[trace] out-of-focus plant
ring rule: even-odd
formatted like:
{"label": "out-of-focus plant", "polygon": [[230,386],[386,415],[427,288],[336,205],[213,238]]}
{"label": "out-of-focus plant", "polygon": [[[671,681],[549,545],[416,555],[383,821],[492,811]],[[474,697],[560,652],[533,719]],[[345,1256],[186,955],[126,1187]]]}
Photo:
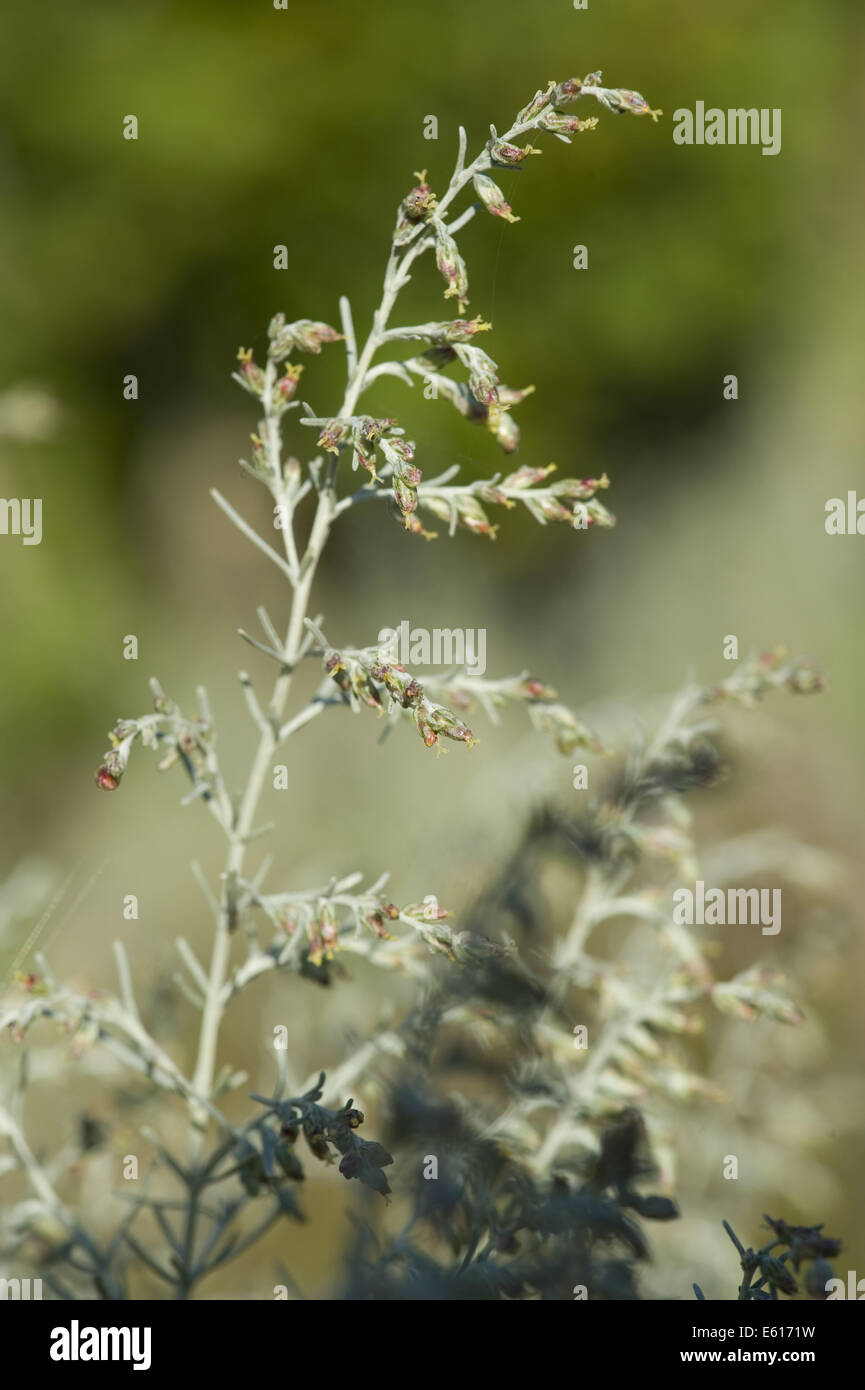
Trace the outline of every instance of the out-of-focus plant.
{"label": "out-of-focus plant", "polygon": [[[813,1300],[825,1301],[828,1297],[828,1287],[835,1274],[829,1260],[840,1253],[842,1241],[822,1234],[822,1224],[810,1227],[791,1225],[785,1221],[764,1216],[766,1225],[774,1237],[758,1250],[744,1247],[727,1221],[723,1226],[739,1254],[743,1277],[738,1292],[738,1301],[777,1301],[781,1294],[792,1298],[800,1292],[799,1272],[802,1264],[809,1264],[804,1279],[804,1292]],[[692,1287],[698,1300],[704,1300],[705,1296],[699,1284]]]}
{"label": "out-of-focus plant", "polygon": [[[633,1215],[662,1220],[676,1213],[669,1197],[641,1193],[636,1184],[654,1163],[631,1103],[654,1087],[682,1097],[707,1088],[668,1052],[668,1039],[692,1029],[693,1006],[706,997],[742,1015],[761,1010],[792,1023],[796,1012],[761,974],[715,985],[699,945],[662,907],[659,868],[694,868],[683,792],[712,780],[718,761],[699,711],[724,697],[749,703],[774,686],[815,689],[820,679],[810,668],[774,657],[749,662],[715,690],[686,689],[650,746],[635,753],[617,790],[574,830],[587,870],[573,922],[556,952],[553,987],[536,983],[497,930],[455,929],[433,893],[401,907],[390,900],[386,873],[365,887],[362,875],[338,873],[314,891],[267,887],[268,860],[252,868],[249,850],[270,827],[257,824],[259,802],[278,749],[324,712],[337,706],[412,723],[426,746],[476,741],[464,718],[476,706],[494,718],[508,704],[524,704],[535,727],[550,730],[562,752],[599,749],[595,735],[541,682],[524,673],[494,680],[458,670],[419,679],[381,646],[331,643],[309,608],[316,572],[335,525],[363,501],[384,499],[408,531],[430,538],[420,514],[484,535],[496,534],[486,508],[525,508],[537,522],[561,521],[580,531],[614,522],[596,497],[607,476],[550,482],[551,467],[525,466],[483,481],[452,485],[453,470],[427,482],[397,418],[364,415],[360,398],[385,375],[449,402],[513,454],[520,436],[510,411],[529,391],[504,386],[495,361],[475,341],[490,326],[477,316],[393,327],[392,311],[417,262],[429,251],[461,317],[468,303],[468,274],[456,237],[480,208],[509,223],[516,218],[493,177],[539,152],[523,139],[548,133],[565,142],[596,125],[564,109],[585,95],[618,113],[659,115],[633,90],[605,88],[597,72],[539,90],[502,137],[496,131],[470,164],[462,129],[456,167],[441,195],[421,173],[398,207],[380,303],[365,341],[357,342],[349,300],[341,299],[341,333],[322,321],[272,318],[264,366],[242,349],[235,378],[263,412],[245,470],[269,491],[283,550],[276,550],[214,489],[219,508],[281,572],[292,594],[285,635],[260,607],[261,637],[240,635],[277,667],[272,692],[264,703],[246,671],[239,681],[258,738],[240,794],[228,787],[208,694],[200,686],[195,710],[185,711],[153,680],[154,712],[117,722],[96,779],[103,791],[117,791],[136,743],[154,750],[160,770],[177,767],[225,839],[225,861],[216,886],[195,868],[215,925],[211,958],[205,968],[182,936],[177,942],[183,995],[202,1015],[194,1070],[187,1076],[142,1022],[129,958],[116,943],[119,996],[68,989],[41,958],[0,1013],[0,1025],[23,1045],[34,1022],[48,1017],[71,1034],[73,1056],[101,1048],[186,1104],[190,1135],[183,1158],[147,1130],[158,1157],[151,1176],[110,1239],[98,1243],[61,1197],[62,1179],[30,1148],[22,1121],[24,1083],[0,1113],[6,1170],[24,1174],[31,1191],[5,1214],[4,1245],[14,1250],[33,1237],[41,1240],[50,1286],[60,1298],[88,1289],[110,1299],[128,1296],[130,1272],[146,1271],[180,1297],[188,1297],[208,1274],[249,1249],[281,1217],[300,1217],[294,1186],[305,1176],[296,1144],[387,1198],[392,1154],[358,1132],[365,1118],[350,1096],[386,1055],[404,1067],[391,1117],[395,1145],[420,1132],[454,1140],[438,1186],[415,1183],[413,1224],[433,1219],[452,1254],[443,1266],[406,1232],[377,1266],[362,1249],[351,1266],[347,1295],[450,1296],[461,1279],[472,1297],[563,1297],[575,1283],[596,1297],[634,1297],[632,1262],[646,1251]],[[277,1084],[244,1125],[232,1124],[218,1102],[246,1078],[218,1058],[220,1029],[231,1002],[262,973],[281,970],[326,980],[339,952],[417,976],[422,991],[416,1012],[290,1097],[285,1053],[276,1049]],[[525,1052],[509,1106],[483,1128],[456,1103],[435,1100],[421,1066],[424,1031],[449,1023],[507,1030],[514,1022]],[[344,343],[347,367],[343,401],[329,414],[304,403],[298,424],[315,432],[317,453],[304,465],[284,450],[283,429],[293,410],[303,367],[290,359]],[[625,916],[643,922],[661,936],[673,961],[650,981],[627,980],[588,950],[589,937],[605,920]],[[573,987],[593,992],[599,1001],[598,1037],[579,1068],[561,1016]],[[288,709],[295,673],[302,662],[321,662],[321,683],[313,698],[292,714]],[[503,999],[498,1016],[477,1006],[492,983]],[[146,1211],[157,1240],[144,1244],[135,1225]],[[471,187],[475,201],[451,221],[453,203]],[[434,966],[437,956],[449,961],[444,984]],[[169,1176],[180,1195],[162,1191]]]}

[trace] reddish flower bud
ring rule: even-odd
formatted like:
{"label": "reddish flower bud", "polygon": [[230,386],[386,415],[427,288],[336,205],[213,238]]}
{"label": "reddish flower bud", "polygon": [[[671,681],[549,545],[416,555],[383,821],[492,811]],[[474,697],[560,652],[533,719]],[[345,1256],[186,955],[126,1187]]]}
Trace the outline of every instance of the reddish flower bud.
{"label": "reddish flower bud", "polygon": [[426,219],[436,206],[436,198],[426,180],[426,170],[414,174],[418,181],[418,185],[412,189],[403,201],[400,208],[401,215],[411,222],[418,222]]}
{"label": "reddish flower bud", "polygon": [[416,509],[418,500],[416,488],[410,485],[398,472],[393,479],[393,495],[402,516],[407,517]]}
{"label": "reddish flower bud", "polygon": [[294,395],[301,375],[304,369],[302,365],[294,365],[286,363],[282,376],[276,381],[277,400],[284,402],[290,401]]}
{"label": "reddish flower bud", "polygon": [[510,206],[501,190],[495,182],[485,174],[476,173],[473,180],[475,191],[483,203],[491,213],[509,222],[515,222],[521,219],[513,214]]}
{"label": "reddish flower bud", "polygon": [[325,323],[306,320],[301,320],[291,326],[295,345],[303,351],[314,354],[320,354],[322,345],[342,340],[342,335]]}
{"label": "reddish flower bud", "polygon": [[581,94],[583,84],[579,79],[571,78],[557,85],[552,95],[551,104],[555,106],[560,106],[576,99]]}
{"label": "reddish flower bud", "polygon": [[522,148],[501,140],[492,140],[487,143],[491,159],[495,164],[514,165],[521,163],[523,159],[532,154],[538,154],[542,152],[529,145]]}
{"label": "reddish flower bud", "polygon": [[303,319],[290,324],[285,324],[285,315],[279,312],[271,321],[267,331],[270,339],[269,355],[272,360],[278,362],[282,360],[295,348],[301,351],[317,354],[321,352],[322,345],[340,340],[342,335],[325,323]]}
{"label": "reddish flower bud", "polygon": [[551,133],[566,134],[572,134],[595,129],[598,124],[597,117],[583,119],[573,116],[568,116],[553,110],[551,110],[543,114],[538,127]]}
{"label": "reddish flower bud", "polygon": [[607,108],[618,114],[630,113],[637,115],[650,115],[653,122],[657,123],[658,118],[664,113],[660,110],[652,110],[646,100],[639,92],[635,92],[628,89],[617,89],[607,92],[599,98]]}
{"label": "reddish flower bud", "polygon": [[549,103],[552,90],[556,84],[552,80],[545,90],[539,90],[531,100],[518,114],[516,120],[516,125],[525,125],[534,119]]}
{"label": "reddish flower bud", "polygon": [[238,378],[246,388],[254,395],[260,395],[265,383],[264,371],[254,362],[252,351],[240,348],[237,355],[240,363],[240,370],[238,374]]}
{"label": "reddish flower bud", "polygon": [[317,441],[318,446],[333,454],[338,454],[340,445],[345,438],[348,426],[336,420],[331,420],[322,431]]}
{"label": "reddish flower bud", "polygon": [[468,280],[465,264],[457,249],[456,242],[440,224],[436,227],[436,264],[446,283],[445,298],[457,297],[461,309],[467,301]]}
{"label": "reddish flower bud", "polygon": [[489,330],[492,325],[484,321],[479,316],[471,320],[457,319],[448,322],[442,326],[444,336],[447,342],[466,342],[479,333]]}

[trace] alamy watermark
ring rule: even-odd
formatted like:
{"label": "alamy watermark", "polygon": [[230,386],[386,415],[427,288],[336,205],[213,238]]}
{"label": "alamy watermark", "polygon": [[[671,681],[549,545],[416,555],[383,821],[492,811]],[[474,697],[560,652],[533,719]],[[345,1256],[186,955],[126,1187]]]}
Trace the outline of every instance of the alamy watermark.
{"label": "alamy watermark", "polygon": [[408,620],[402,620],[397,628],[382,628],[377,636],[383,651],[405,667],[426,666],[458,666],[473,675],[482,676],[486,669],[486,629],[438,629],[412,628]]}
{"label": "alamy watermark", "polygon": [[826,533],[830,535],[865,535],[865,498],[859,500],[855,490],[848,490],[846,499],[838,498],[829,498],[825,504],[826,519],[824,524]]}
{"label": "alamy watermark", "polygon": [[762,145],[763,156],[774,156],[780,153],[782,144],[782,110],[778,108],[771,109],[743,108],[725,110],[712,107],[707,110],[704,101],[697,101],[695,111],[685,108],[677,109],[674,113],[673,139],[676,144],[719,145]]}
{"label": "alamy watermark", "polygon": [[41,543],[42,535],[42,498],[0,498],[0,535],[14,535],[23,537],[23,545],[37,545]]}
{"label": "alamy watermark", "polygon": [[0,1301],[14,1300],[19,1301],[42,1300],[42,1282],[41,1278],[34,1279],[26,1278],[22,1280],[17,1278],[10,1279],[0,1278]]}
{"label": "alamy watermark", "polygon": [[761,925],[763,935],[775,935],[781,931],[781,889],[731,888],[726,891],[716,888],[706,889],[703,880],[698,880],[693,891],[687,888],[676,889],[673,894],[673,920],[678,925]]}
{"label": "alamy watermark", "polygon": [[60,1326],[54,1328],[51,1333],[50,1359],[57,1361],[132,1361],[134,1371],[150,1369],[151,1364],[151,1341],[152,1331],[150,1327],[110,1327],[80,1326],[78,1319],[73,1319],[70,1327]]}

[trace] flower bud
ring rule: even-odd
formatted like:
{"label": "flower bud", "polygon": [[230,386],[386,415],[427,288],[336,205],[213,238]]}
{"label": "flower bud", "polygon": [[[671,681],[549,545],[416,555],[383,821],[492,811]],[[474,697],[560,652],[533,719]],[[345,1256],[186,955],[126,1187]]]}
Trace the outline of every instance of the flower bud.
{"label": "flower bud", "polygon": [[319,922],[321,943],[326,955],[330,958],[338,943],[339,931],[332,908],[327,905],[322,911]]}
{"label": "flower bud", "polygon": [[416,509],[418,501],[416,488],[407,483],[399,473],[394,473],[392,489],[394,498],[401,514],[405,518],[409,517]]}
{"label": "flower bud", "polygon": [[436,206],[436,198],[426,180],[426,170],[415,174],[419,184],[411,190],[400,206],[401,215],[411,222],[415,223],[425,220]]}
{"label": "flower bud", "polygon": [[294,341],[299,350],[314,354],[320,354],[322,345],[342,340],[343,335],[325,323],[306,320],[301,320],[292,325]]}
{"label": "flower bud", "polygon": [[388,931],[383,914],[379,911],[374,911],[365,915],[364,921],[381,940],[391,940],[395,939]]}
{"label": "flower bud", "polygon": [[441,520],[450,522],[451,518],[451,505],[449,501],[432,493],[424,493],[423,500],[423,506]]}
{"label": "flower bud", "polygon": [[414,458],[415,447],[414,442],[398,436],[391,438],[383,438],[380,446],[388,461],[394,468],[402,470],[404,464],[410,463]]}
{"label": "flower bud", "polygon": [[579,133],[585,130],[594,130],[598,124],[598,120],[595,116],[583,119],[574,116],[570,116],[551,110],[544,114],[539,123],[539,128],[552,133],[569,134]]}
{"label": "flower bud", "polygon": [[126,769],[128,758],[128,747],[124,750],[113,748],[104,754],[103,762],[96,774],[96,782],[101,789],[111,791],[116,789]]}
{"label": "flower bud", "polygon": [[471,320],[455,319],[441,325],[442,332],[446,342],[451,343],[468,341],[479,333],[489,330],[492,325],[484,321],[479,316]]}
{"label": "flower bud", "polygon": [[385,430],[395,425],[396,421],[392,418],[376,418],[363,416],[360,423],[360,432],[363,439],[373,443],[380,439]]}
{"label": "flower bud", "polygon": [[317,446],[332,454],[337,455],[341,444],[344,440],[347,432],[347,425],[337,420],[330,420],[322,431],[317,441]]}
{"label": "flower bud", "polygon": [[323,1132],[312,1120],[306,1119],[303,1123],[304,1136],[313,1155],[321,1161],[327,1162],[331,1157],[327,1142]]}
{"label": "flower bud", "polygon": [[552,90],[556,84],[552,80],[545,90],[539,90],[531,100],[518,114],[516,120],[516,125],[525,125],[534,119],[549,103]]}
{"label": "flower bud", "polygon": [[495,164],[510,165],[517,165],[529,155],[542,153],[542,151],[529,145],[522,148],[501,140],[490,140],[487,146],[491,159]]}
{"label": "flower bud", "polygon": [[458,499],[459,522],[461,526],[476,534],[488,535],[494,540],[498,527],[490,524],[488,517],[480,503],[475,497],[465,494]]}
{"label": "flower bud", "polygon": [[294,365],[286,363],[282,374],[278,379],[275,386],[274,399],[274,405],[284,404],[290,401],[294,396],[301,375],[304,369],[302,365]]}
{"label": "flower bud", "polygon": [[253,395],[260,396],[265,384],[265,375],[261,368],[254,362],[252,350],[240,348],[237,355],[240,364],[240,369],[235,378]]}
{"label": "flower bud", "polygon": [[498,380],[496,364],[484,350],[467,344],[460,344],[455,348],[459,359],[469,371],[469,387],[476,400],[487,406],[495,405],[498,400]]}
{"label": "flower bud", "polygon": [[553,700],[557,698],[557,693],[553,688],[546,686],[541,682],[533,678],[529,678],[522,684],[528,698],[534,699]]}
{"label": "flower bud", "polygon": [[519,403],[536,391],[534,385],[530,385],[525,388],[514,388],[506,386],[500,383],[498,387],[498,400],[500,405],[505,406],[512,406]]}
{"label": "flower bud", "polygon": [[423,712],[424,725],[427,729],[454,741],[461,741],[473,746],[476,741],[470,729],[464,724],[450,711],[441,707],[428,702]]}
{"label": "flower bud", "polygon": [[512,213],[511,208],[497,184],[485,174],[475,173],[473,181],[475,191],[480,199],[491,213],[511,223],[521,220]]}
{"label": "flower bud", "polygon": [[663,112],[660,110],[652,110],[646,100],[640,93],[625,89],[615,89],[606,92],[598,98],[607,108],[618,114],[631,113],[637,115],[650,115],[655,124]]}
{"label": "flower bud", "polygon": [[278,363],[288,356],[297,345],[291,327],[285,327],[285,314],[277,314],[272,321],[268,329],[271,339],[268,354],[270,360]]}
{"label": "flower bud", "polygon": [[613,528],[616,524],[615,516],[596,499],[592,499],[584,505],[588,514],[588,525],[606,529]]}
{"label": "flower bud", "polygon": [[550,464],[543,467],[523,466],[502,480],[501,486],[510,490],[518,490],[524,488],[529,488],[546,479],[556,468],[556,464]]}
{"label": "flower bud", "polygon": [[43,994],[47,992],[47,988],[37,975],[30,972],[19,972],[15,972],[14,981],[17,986],[29,993]]}
{"label": "flower bud", "polygon": [[488,410],[487,427],[507,454],[517,451],[520,439],[520,429],[509,412],[493,404]]}
{"label": "flower bud", "polygon": [[557,107],[568,103],[578,98],[582,91],[582,82],[575,77],[558,84],[554,89],[551,100],[551,104]]}
{"label": "flower bud", "polygon": [[573,511],[548,492],[539,492],[534,498],[534,504],[547,521],[563,521],[572,525],[576,523]]}
{"label": "flower bud", "polygon": [[792,671],[786,682],[787,686],[793,693],[808,694],[817,693],[826,687],[826,677],[821,671],[807,662],[800,662]]}
{"label": "flower bud", "polygon": [[273,317],[268,327],[268,335],[270,339],[268,354],[271,360],[277,362],[283,360],[293,348],[319,355],[323,344],[340,340],[342,335],[325,323],[303,319],[290,324],[285,324],[285,314],[279,313]]}
{"label": "flower bud", "polygon": [[566,479],[556,485],[555,490],[558,495],[576,500],[585,500],[592,497],[596,490],[609,487],[609,480],[605,473],[598,479],[592,478],[583,480],[575,479]]}
{"label": "flower bud", "polygon": [[442,224],[436,224],[436,264],[446,283],[445,298],[457,297],[461,312],[467,300],[468,281],[465,263],[459,253],[454,239],[444,228]]}
{"label": "flower bud", "polygon": [[373,447],[361,440],[355,439],[352,467],[356,470],[358,463],[371,474],[373,480],[378,481],[375,451]]}
{"label": "flower bud", "polygon": [[443,921],[452,915],[450,911],[444,908],[435,900],[418,904],[412,904],[404,909],[405,915],[411,917],[418,917],[430,921]]}
{"label": "flower bud", "polygon": [[414,175],[419,179],[419,185],[412,189],[399,206],[396,226],[393,235],[393,246],[398,247],[406,245],[414,237],[419,225],[430,218],[436,206],[436,199],[426,181],[426,170],[422,173]]}

